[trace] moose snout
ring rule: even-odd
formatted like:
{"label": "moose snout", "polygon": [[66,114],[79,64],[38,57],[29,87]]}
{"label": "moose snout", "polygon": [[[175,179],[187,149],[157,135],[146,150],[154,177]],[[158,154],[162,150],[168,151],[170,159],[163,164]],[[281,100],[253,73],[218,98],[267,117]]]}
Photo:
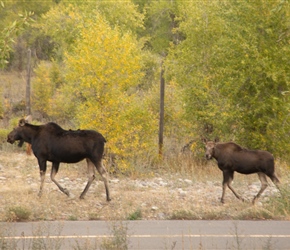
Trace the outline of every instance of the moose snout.
{"label": "moose snout", "polygon": [[14,137],[9,134],[7,137],[7,142],[13,144],[15,142]]}
{"label": "moose snout", "polygon": [[7,142],[13,144],[14,142],[14,140],[9,137],[7,138]]}
{"label": "moose snout", "polygon": [[210,154],[206,154],[205,156],[207,160],[208,160],[212,159],[212,155]]}

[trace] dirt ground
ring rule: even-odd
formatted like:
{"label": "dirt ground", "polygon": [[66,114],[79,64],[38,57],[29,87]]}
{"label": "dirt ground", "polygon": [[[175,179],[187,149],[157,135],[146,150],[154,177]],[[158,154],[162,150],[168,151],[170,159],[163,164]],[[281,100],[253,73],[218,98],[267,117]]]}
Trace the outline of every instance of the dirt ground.
{"label": "dirt ground", "polygon": [[290,219],[286,216],[282,217],[271,212],[266,205],[271,197],[280,196],[277,188],[272,184],[266,190],[261,199],[254,207],[250,201],[260,188],[260,184],[256,175],[247,176],[236,175],[233,186],[247,201],[243,202],[235,198],[229,189],[226,194],[226,204],[221,204],[220,199],[222,190],[221,183],[222,174],[214,164],[204,168],[198,176],[181,173],[167,173],[163,170],[151,173],[149,177],[118,177],[111,176],[109,185],[112,201],[106,202],[104,185],[99,176],[90,188],[85,198],[81,201],[78,197],[86,185],[87,177],[85,162],[70,165],[62,164],[56,178],[60,184],[67,188],[76,197],[72,200],[58,190],[57,186],[49,178],[51,166],[49,162],[45,183],[43,197],[37,198],[40,182],[38,166],[35,156],[28,156],[23,152],[15,153],[0,151],[0,221],[8,221],[17,220],[17,211],[28,211],[29,215],[28,220],[102,220],[151,219],[155,220],[172,219]]}

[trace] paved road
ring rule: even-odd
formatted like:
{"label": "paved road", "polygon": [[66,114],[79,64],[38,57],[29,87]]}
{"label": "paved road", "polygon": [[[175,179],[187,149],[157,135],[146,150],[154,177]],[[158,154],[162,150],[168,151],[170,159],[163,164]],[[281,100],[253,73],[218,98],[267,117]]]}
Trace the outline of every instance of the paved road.
{"label": "paved road", "polygon": [[112,246],[114,240],[121,247],[122,242],[130,249],[147,249],[171,249],[247,249],[267,249],[272,250],[285,249],[290,250],[290,221],[166,221],[160,220],[158,221],[124,221],[120,222],[88,221],[41,222],[23,223],[0,223],[0,249],[3,249],[3,244],[9,249],[99,249],[106,244]]}

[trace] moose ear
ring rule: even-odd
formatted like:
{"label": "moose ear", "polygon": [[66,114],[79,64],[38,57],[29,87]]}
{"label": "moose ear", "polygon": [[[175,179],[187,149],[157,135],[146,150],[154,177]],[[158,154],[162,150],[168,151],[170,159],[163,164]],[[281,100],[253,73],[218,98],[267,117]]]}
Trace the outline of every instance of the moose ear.
{"label": "moose ear", "polygon": [[24,126],[27,122],[26,123],[25,119],[21,119],[19,122],[19,126]]}
{"label": "moose ear", "polygon": [[217,137],[216,137],[214,142],[217,143],[219,142],[219,138]]}
{"label": "moose ear", "polygon": [[206,144],[208,140],[204,137],[201,139],[204,144]]}
{"label": "moose ear", "polygon": [[29,115],[25,118],[25,122],[27,123],[31,123],[32,119],[32,117],[33,116]]}

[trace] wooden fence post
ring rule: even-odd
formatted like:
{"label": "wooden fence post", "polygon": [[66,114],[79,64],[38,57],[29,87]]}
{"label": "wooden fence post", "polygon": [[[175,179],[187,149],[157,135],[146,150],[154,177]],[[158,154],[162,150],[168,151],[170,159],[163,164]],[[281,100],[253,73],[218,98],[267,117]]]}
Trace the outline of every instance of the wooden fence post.
{"label": "wooden fence post", "polygon": [[27,54],[27,73],[26,90],[26,115],[31,115],[31,111],[30,94],[30,86],[31,70],[31,51],[32,50],[28,49]]}
{"label": "wooden fence post", "polygon": [[161,63],[160,84],[160,109],[159,126],[159,158],[162,159],[163,155],[163,140],[164,122],[164,108],[165,90],[165,81],[164,77],[163,60]]}

